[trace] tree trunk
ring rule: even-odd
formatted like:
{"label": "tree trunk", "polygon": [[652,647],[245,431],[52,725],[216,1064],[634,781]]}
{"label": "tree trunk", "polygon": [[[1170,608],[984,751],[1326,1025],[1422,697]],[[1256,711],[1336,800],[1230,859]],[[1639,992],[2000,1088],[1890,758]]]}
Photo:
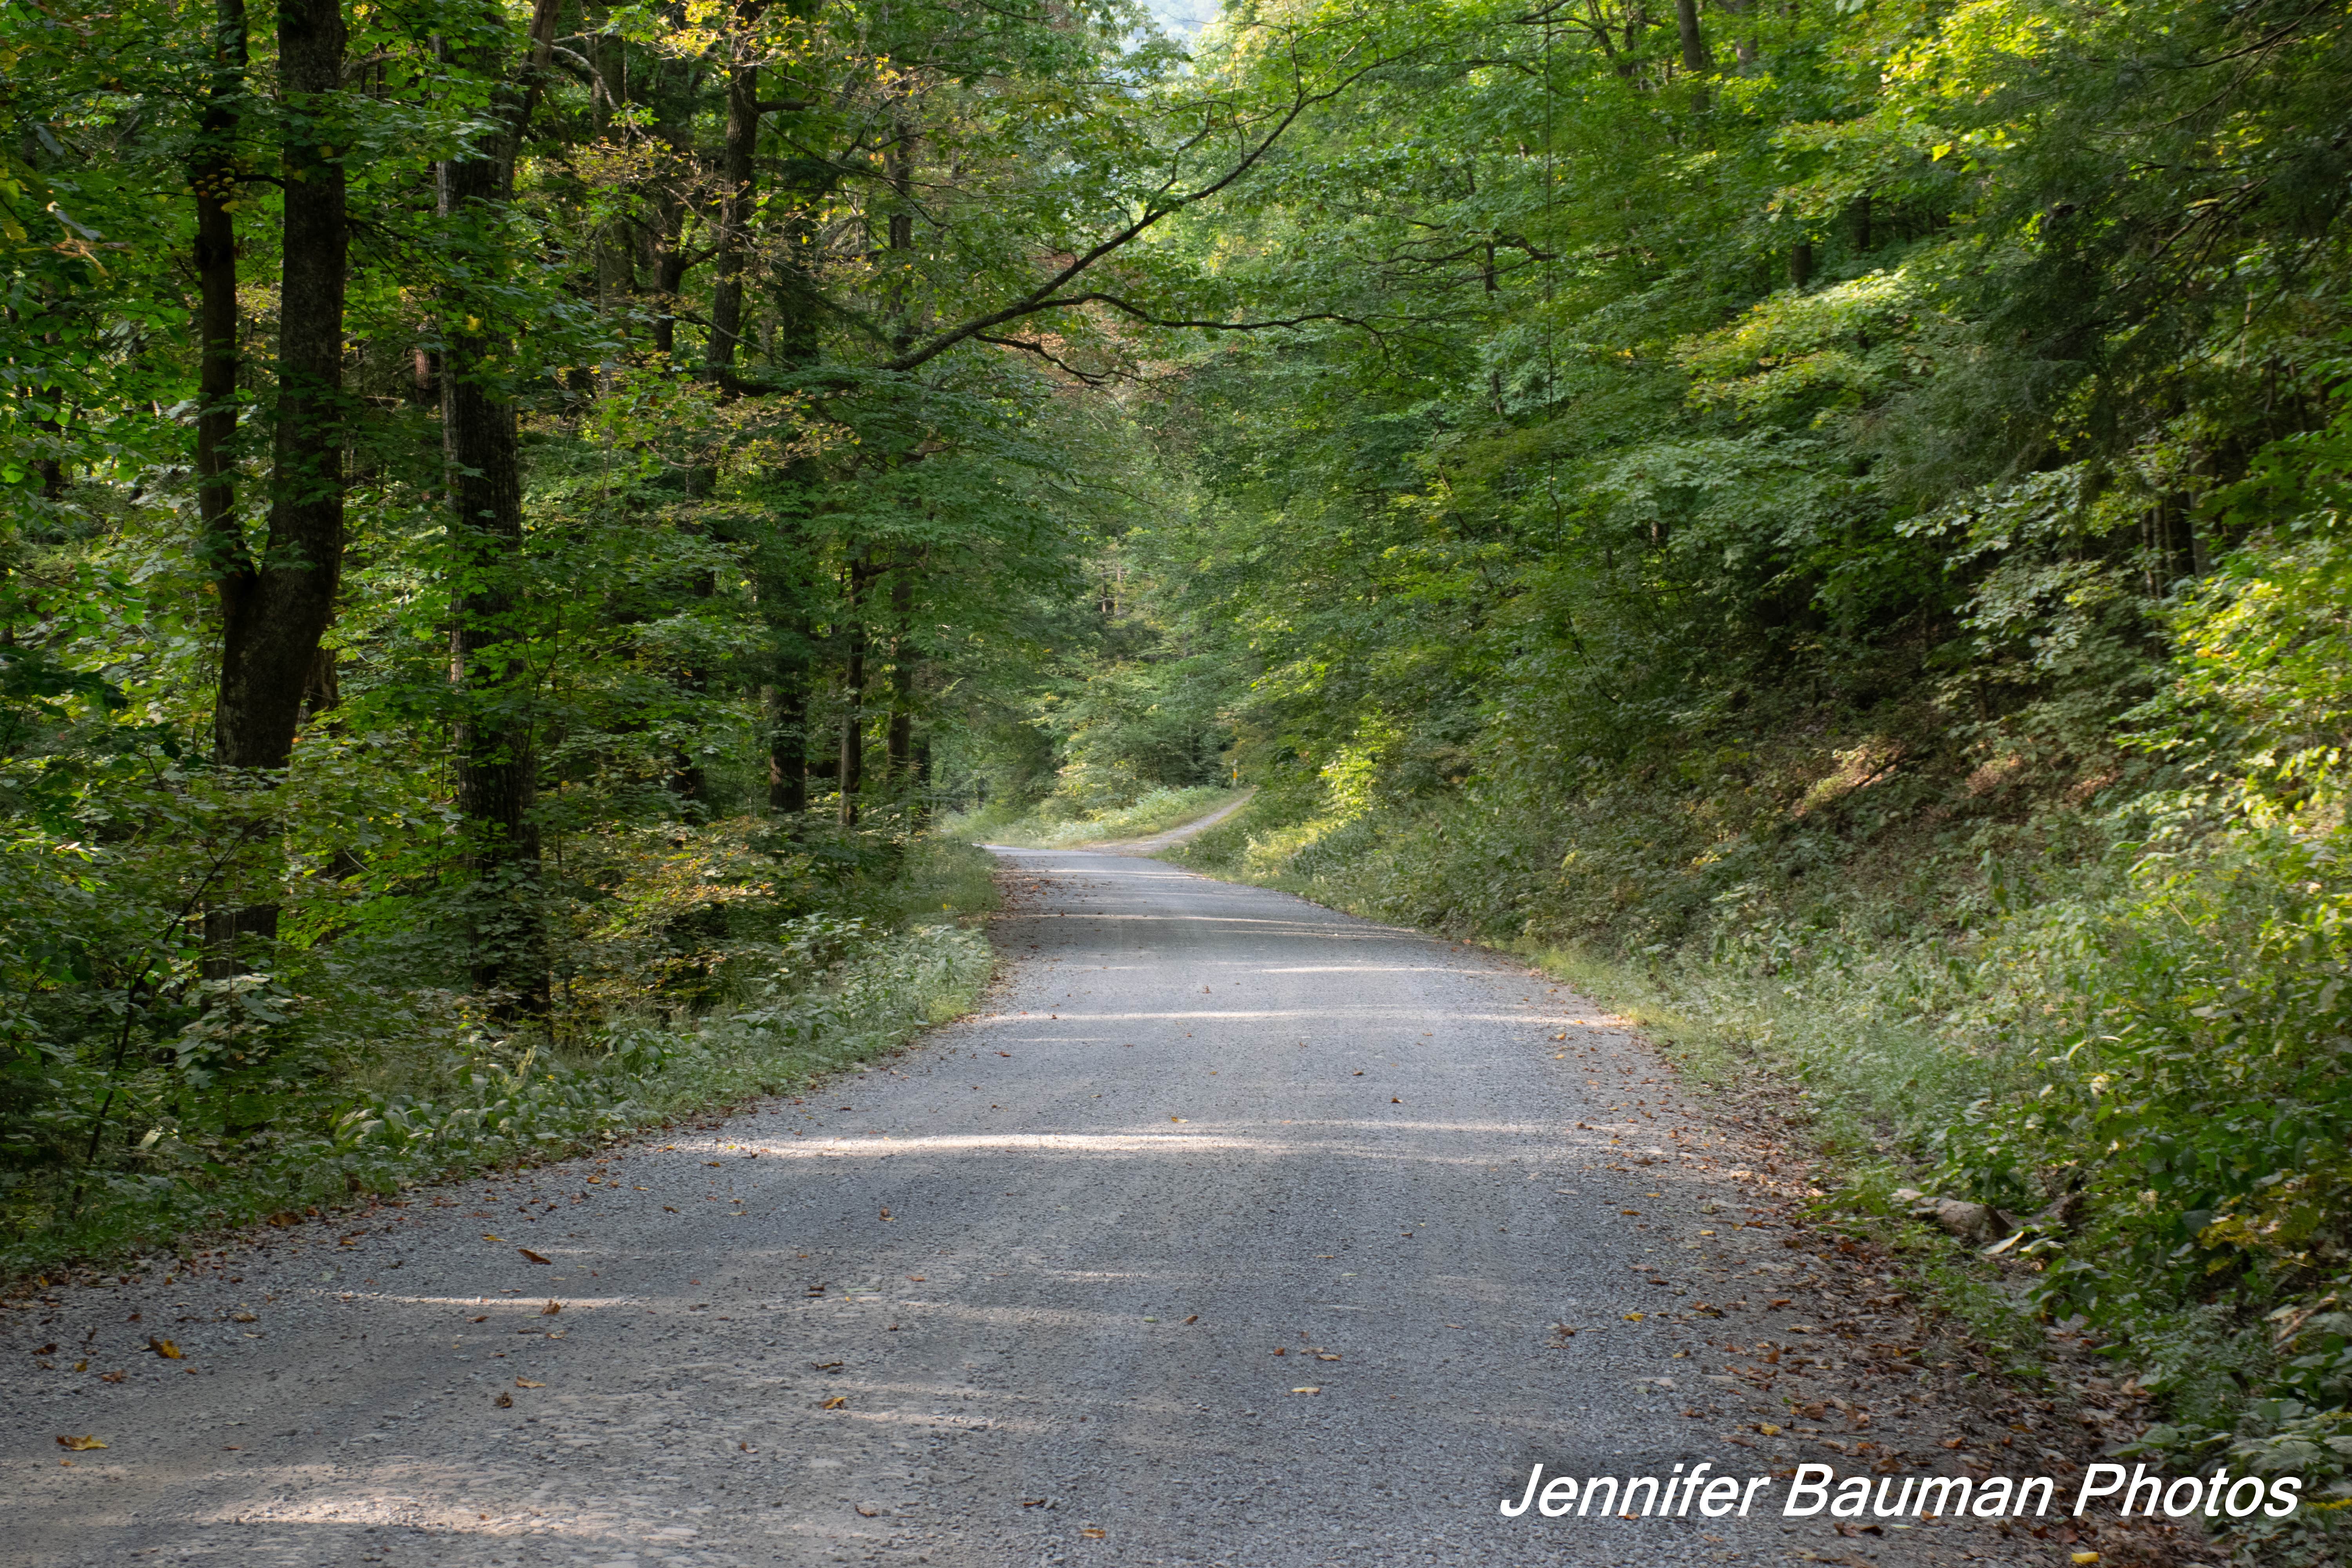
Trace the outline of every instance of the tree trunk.
{"label": "tree trunk", "polygon": [[[544,1015],[549,1004],[548,953],[539,890],[540,845],[534,818],[536,770],[530,671],[521,652],[531,632],[518,575],[524,537],[517,413],[500,367],[511,350],[494,304],[455,289],[446,298],[441,411],[449,500],[453,591],[450,678],[457,700],[454,737],[456,798],[474,875],[469,918],[469,966],[475,985],[492,994],[494,1010],[504,1017]],[[439,214],[453,244],[475,277],[503,277],[502,205],[510,198],[512,166],[532,95],[502,82],[493,101],[506,132],[438,168]],[[489,80],[502,79],[502,54],[495,41],[452,58]],[[552,31],[555,0],[539,0],[532,23],[535,44]],[[488,37],[503,32],[499,12],[485,18]]]}
{"label": "tree trunk", "polygon": [[804,660],[798,669],[779,672],[778,681],[763,689],[763,704],[769,733],[768,810],[773,815],[794,818],[807,806],[806,749],[807,695]]}
{"label": "tree trunk", "polygon": [[1696,74],[1712,70],[1713,62],[1701,29],[1696,0],[1675,0],[1682,67],[1685,71]]}
{"label": "tree trunk", "polygon": [[709,335],[706,350],[707,376],[722,386],[731,378],[742,326],[744,267],[749,226],[754,205],[754,159],[760,127],[758,101],[759,71],[753,34],[764,7],[764,0],[739,0],[732,38],[734,57],[728,80],[726,118],[719,168],[720,181]]}
{"label": "tree trunk", "polygon": [[892,628],[889,719],[886,738],[886,774],[893,795],[911,796],[913,784],[911,757],[915,673],[919,657],[912,635],[914,567],[909,563],[894,571],[891,588]]}
{"label": "tree trunk", "polygon": [[862,603],[867,580],[862,563],[850,566],[844,626],[846,643],[844,673],[845,706],[840,732],[837,773],[838,817],[841,826],[854,826],[858,819],[858,799],[864,770],[864,696],[867,640],[862,618]]}
{"label": "tree trunk", "polygon": [[235,510],[233,443],[238,416],[235,402],[240,361],[236,234],[231,206],[236,193],[236,145],[247,61],[247,26],[243,0],[218,0],[213,69],[191,171],[196,212],[194,259],[199,285],[199,384],[194,441],[200,550],[215,583],[239,563],[251,570]]}
{"label": "tree trunk", "polygon": [[[226,479],[226,426],[215,422],[206,457],[213,510],[204,510],[207,549],[237,542],[215,566],[222,605],[223,645],[215,716],[215,756],[225,766],[269,773],[287,766],[321,636],[331,621],[343,544],[342,321],[346,277],[346,178],[339,158],[337,103],[346,37],[339,0],[283,0],[278,17],[278,69],[284,105],[281,150],[285,188],[272,487],[265,550],[257,563],[243,549]],[[222,211],[199,240],[210,263],[199,311],[206,337],[201,378],[235,377],[234,249],[213,255],[228,216]],[[206,911],[207,973],[235,973],[250,942],[274,941],[278,921],[274,901]],[[215,310],[229,314],[226,342],[215,331]],[[232,35],[224,15],[223,47]]]}

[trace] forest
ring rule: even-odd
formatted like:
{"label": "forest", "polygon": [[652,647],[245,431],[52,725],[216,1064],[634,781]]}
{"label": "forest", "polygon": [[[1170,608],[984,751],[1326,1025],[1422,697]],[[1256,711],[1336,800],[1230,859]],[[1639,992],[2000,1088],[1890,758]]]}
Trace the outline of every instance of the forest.
{"label": "forest", "polygon": [[[987,974],[988,839],[1055,843],[1160,826],[1255,789],[1178,862],[1517,952],[1643,1018],[1693,1068],[1785,1079],[1841,1175],[1826,1205],[1893,1234],[1923,1194],[1979,1204],[2000,1224],[1942,1266],[1948,1304],[2029,1360],[2040,1324],[2092,1331],[2162,1410],[2147,1451],[2352,1491],[2352,886],[2342,763],[2352,737],[2351,16],[2303,0],[1232,0],[1199,31],[1171,33],[1127,0],[357,0],[26,2],[0,18],[5,449],[0,452],[0,1245],[12,1268],[60,1268],[310,1201],[591,1142],[671,1112],[793,1082],[961,1008]],[[2244,1546],[2275,1561],[2336,1561],[2321,1509]]]}

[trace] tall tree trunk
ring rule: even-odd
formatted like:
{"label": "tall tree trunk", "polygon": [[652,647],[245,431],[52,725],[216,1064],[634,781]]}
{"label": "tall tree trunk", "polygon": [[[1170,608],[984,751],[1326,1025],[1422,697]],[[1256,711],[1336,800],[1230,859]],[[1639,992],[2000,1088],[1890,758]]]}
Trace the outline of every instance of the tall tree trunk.
{"label": "tall tree trunk", "polygon": [[722,386],[730,381],[742,327],[748,230],[754,205],[754,160],[760,126],[759,72],[755,30],[765,6],[764,0],[738,0],[731,37],[733,55],[727,85],[726,117],[719,167],[720,181],[709,335],[706,349],[707,378]]}
{"label": "tall tree trunk", "polygon": [[1686,72],[1696,74],[1710,70],[1714,65],[1701,29],[1696,0],[1675,0],[1676,18],[1680,45],[1681,65]]}
{"label": "tall tree trunk", "polygon": [[910,795],[912,791],[911,751],[915,677],[919,656],[912,634],[914,565],[903,564],[893,573],[891,591],[892,631],[889,700],[890,715],[886,735],[886,774],[893,795]]}
{"label": "tall tree trunk", "polygon": [[863,601],[868,578],[863,563],[853,563],[849,569],[844,626],[846,644],[844,668],[845,705],[840,731],[837,771],[838,818],[842,826],[854,826],[858,819],[858,798],[863,780],[866,633],[863,619]]}
{"label": "tall tree trunk", "polygon": [[[453,593],[450,676],[457,699],[454,740],[456,796],[475,877],[469,917],[469,966],[475,985],[491,994],[500,1016],[541,1016],[549,1005],[548,952],[539,890],[540,844],[534,818],[536,768],[529,668],[521,649],[531,633],[519,576],[524,536],[517,412],[500,364],[511,356],[509,337],[493,304],[454,289],[446,300],[441,410],[449,499]],[[474,277],[502,276],[504,205],[510,199],[512,164],[536,89],[537,58],[527,68],[528,89],[504,82],[502,51],[493,40],[451,58],[499,86],[492,104],[505,129],[438,168],[439,213],[452,243]],[[538,0],[532,38],[541,53],[553,24],[557,0]],[[485,18],[485,37],[494,40],[502,30],[502,14]]]}
{"label": "tall tree trunk", "polygon": [[236,235],[232,206],[237,189],[236,156],[248,47],[247,26],[243,0],[216,0],[214,62],[191,173],[196,212],[194,259],[199,285],[199,384],[194,440],[200,549],[215,582],[236,563],[250,570],[235,508],[234,461],[230,449],[238,418],[235,401],[240,360]]}
{"label": "tall tree trunk", "polygon": [[[287,766],[321,636],[331,622],[343,545],[342,319],[346,281],[346,178],[340,156],[337,103],[346,38],[339,0],[282,0],[278,17],[284,198],[272,489],[265,549],[257,562],[237,542],[215,565],[223,615],[223,648],[215,714],[215,759],[227,767],[272,773]],[[212,256],[201,310],[206,339],[202,376],[235,375],[234,233],[226,255]],[[273,900],[206,911],[207,973],[234,973],[251,942],[275,940],[278,910]],[[236,530],[232,496],[222,493],[228,462],[220,439],[207,452],[217,510],[205,514],[207,549],[222,547]],[[230,316],[226,345],[213,329],[215,309]],[[228,215],[223,212],[199,245],[217,242]],[[212,362],[224,352],[233,357],[226,367]]]}
{"label": "tall tree trunk", "polygon": [[[770,679],[766,705],[769,733],[769,810],[794,819],[807,805],[807,776],[813,759],[807,726],[814,665],[809,610],[811,510],[808,501],[821,478],[817,460],[803,456],[788,464],[782,477],[800,493],[800,504],[771,510],[772,531],[755,555],[758,586],[769,642]],[[834,173],[823,164],[805,162],[788,164],[777,195],[770,202],[783,258],[770,275],[775,323],[772,359],[786,374],[814,366],[819,356],[816,286],[804,258],[816,232],[812,209],[830,188]]]}
{"label": "tall tree trunk", "polygon": [[795,818],[807,805],[806,774],[807,771],[806,738],[807,703],[804,660],[797,669],[779,670],[777,681],[762,689],[764,717],[768,729],[768,810],[774,815]]}

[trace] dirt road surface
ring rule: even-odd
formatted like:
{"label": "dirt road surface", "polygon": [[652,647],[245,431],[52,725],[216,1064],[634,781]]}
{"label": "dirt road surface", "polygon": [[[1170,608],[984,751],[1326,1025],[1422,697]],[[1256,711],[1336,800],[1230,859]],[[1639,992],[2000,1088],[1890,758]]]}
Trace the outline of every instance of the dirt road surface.
{"label": "dirt road surface", "polygon": [[1746,1519],[1505,1516],[1529,1476],[1764,1475],[1803,1459],[1918,1474],[1967,1414],[1940,1408],[1898,1313],[1832,1327],[1813,1255],[1783,1247],[1782,1187],[1753,1148],[1711,1124],[1620,1024],[1507,960],[1129,855],[1011,850],[1004,976],[979,1013],[816,1093],[622,1150],[261,1234],[169,1280],[48,1291],[6,1313],[2,1562],[43,1564],[959,1564],[1504,1565],[2067,1560],[2057,1543],[1902,1518],[1864,1537],[1780,1517],[1777,1482]]}

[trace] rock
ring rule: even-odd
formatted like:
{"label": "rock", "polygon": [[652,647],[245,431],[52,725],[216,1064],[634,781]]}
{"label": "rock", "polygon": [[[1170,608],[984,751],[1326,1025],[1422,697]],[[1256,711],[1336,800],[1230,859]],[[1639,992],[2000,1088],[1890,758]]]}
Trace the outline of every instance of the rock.
{"label": "rock", "polygon": [[1920,1217],[1930,1219],[1948,1232],[1963,1240],[1980,1243],[1992,1241],[2006,1231],[2000,1212],[1986,1205],[1948,1198],[1930,1198],[1923,1201],[1913,1212]]}

